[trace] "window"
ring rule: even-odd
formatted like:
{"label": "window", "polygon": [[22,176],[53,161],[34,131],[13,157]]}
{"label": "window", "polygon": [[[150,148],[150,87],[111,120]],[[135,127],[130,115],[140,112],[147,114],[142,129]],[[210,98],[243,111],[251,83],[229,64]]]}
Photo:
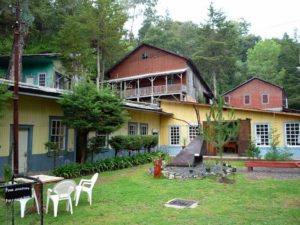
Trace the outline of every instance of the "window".
{"label": "window", "polygon": [[96,132],[96,136],[97,138],[101,138],[102,139],[101,142],[99,141],[102,145],[103,142],[103,145],[98,147],[108,147],[108,135],[106,134]]}
{"label": "window", "polygon": [[244,98],[244,105],[250,105],[251,101],[251,99],[250,95],[245,95]]}
{"label": "window", "polygon": [[148,124],[142,123],[140,125],[140,135],[148,135]]}
{"label": "window", "polygon": [[262,104],[269,104],[269,95],[267,94],[262,94]]}
{"label": "window", "polygon": [[300,146],[300,122],[287,122],[289,123],[285,123],[285,135],[286,145],[290,147],[293,146]]}
{"label": "window", "polygon": [[230,104],[230,96],[225,96],[224,99],[225,104]]}
{"label": "window", "polygon": [[256,124],[255,131],[255,135],[256,145],[259,146],[270,146],[270,129],[269,124]]}
{"label": "window", "polygon": [[46,86],[46,73],[39,73],[38,76],[38,80],[39,78],[38,82],[39,86]]}
{"label": "window", "polygon": [[64,150],[66,146],[65,146],[66,128],[62,123],[62,120],[58,119],[54,119],[50,120],[50,140],[50,141],[58,145],[59,148]]}
{"label": "window", "polygon": [[193,141],[194,138],[199,135],[199,130],[197,125],[195,126],[189,126],[189,142]]}
{"label": "window", "polygon": [[142,53],[142,59],[147,59],[148,57],[148,52],[146,51]]}
{"label": "window", "polygon": [[178,126],[171,126],[170,129],[170,145],[180,145],[180,127]]}
{"label": "window", "polygon": [[138,124],[133,122],[129,122],[128,125],[128,135],[137,135],[138,133]]}
{"label": "window", "polygon": [[28,84],[34,85],[34,76],[26,76],[26,81],[24,81]]}

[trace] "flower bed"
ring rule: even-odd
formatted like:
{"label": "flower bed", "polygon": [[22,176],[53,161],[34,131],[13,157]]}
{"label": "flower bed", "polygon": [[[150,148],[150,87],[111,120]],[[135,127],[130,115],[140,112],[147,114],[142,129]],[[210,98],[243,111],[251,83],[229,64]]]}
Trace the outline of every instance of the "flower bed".
{"label": "flower bed", "polygon": [[161,151],[156,151],[158,152],[153,152],[144,154],[140,154],[132,156],[127,156],[114,158],[110,159],[98,160],[94,162],[89,162],[84,164],[72,163],[63,165],[52,171],[52,175],[59,176],[66,178],[73,178],[97,172],[109,171],[131,167],[152,162],[153,157],[159,157],[164,159],[168,154]]}

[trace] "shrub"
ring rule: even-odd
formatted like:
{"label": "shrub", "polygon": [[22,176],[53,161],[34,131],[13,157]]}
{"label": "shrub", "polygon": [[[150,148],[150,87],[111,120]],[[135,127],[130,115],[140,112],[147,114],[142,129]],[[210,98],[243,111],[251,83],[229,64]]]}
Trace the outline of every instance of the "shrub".
{"label": "shrub", "polygon": [[118,136],[114,136],[110,139],[110,143],[111,147],[115,150],[115,157],[117,157],[118,152],[120,152],[122,150],[126,148],[127,142],[127,136],[117,135]]}
{"label": "shrub", "polygon": [[248,148],[245,153],[245,155],[249,158],[253,160],[256,158],[260,158],[261,156],[260,154],[261,152],[258,147],[257,148],[252,140],[251,140],[249,144]]}
{"label": "shrub", "polygon": [[287,149],[287,147],[283,147],[285,148],[283,149],[278,148],[279,140],[279,135],[275,129],[272,129],[271,132],[271,146],[268,150],[264,157],[266,161],[290,161],[293,154]]}

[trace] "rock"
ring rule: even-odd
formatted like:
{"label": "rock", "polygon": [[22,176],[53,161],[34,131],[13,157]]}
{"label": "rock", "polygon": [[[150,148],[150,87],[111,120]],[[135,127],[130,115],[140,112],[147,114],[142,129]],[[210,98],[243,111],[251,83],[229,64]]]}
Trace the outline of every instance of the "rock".
{"label": "rock", "polygon": [[172,174],[170,174],[169,177],[169,179],[174,179],[174,175]]}

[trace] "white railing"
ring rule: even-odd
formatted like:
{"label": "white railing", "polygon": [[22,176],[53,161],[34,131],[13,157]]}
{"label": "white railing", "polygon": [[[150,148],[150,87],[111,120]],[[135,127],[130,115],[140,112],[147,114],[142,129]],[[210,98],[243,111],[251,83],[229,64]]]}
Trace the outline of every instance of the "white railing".
{"label": "white railing", "polygon": [[[177,84],[171,84],[169,85],[153,86],[153,95],[163,94],[178,93],[184,91],[186,91],[186,87],[185,85]],[[138,89],[130,89],[126,90],[125,95],[128,98],[133,97],[137,97],[137,96],[141,97],[146,96],[151,96],[152,94],[152,87],[150,86],[148,87],[139,88],[139,92],[138,94]]]}

